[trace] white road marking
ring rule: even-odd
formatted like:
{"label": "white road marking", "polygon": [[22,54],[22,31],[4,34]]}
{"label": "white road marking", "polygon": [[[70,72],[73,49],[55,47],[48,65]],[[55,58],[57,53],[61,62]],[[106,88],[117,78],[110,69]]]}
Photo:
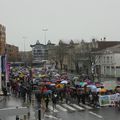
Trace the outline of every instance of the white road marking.
{"label": "white road marking", "polygon": [[59,111],[55,109],[53,110],[53,108],[50,104],[49,106],[49,109],[53,111],[55,112],[57,112]]}
{"label": "white road marking", "polygon": [[71,104],[71,105],[80,110],[85,110],[85,109],[75,104]]}
{"label": "white road marking", "polygon": [[88,109],[93,109],[93,108],[87,105],[80,103],[80,105]]}
{"label": "white road marking", "polygon": [[58,120],[60,119],[56,117],[51,115],[45,115],[47,114],[43,115],[48,118],[52,118],[53,119]]}
{"label": "white road marking", "polygon": [[68,110],[59,105],[56,105],[57,108],[65,112]]}
{"label": "white road marking", "polygon": [[77,110],[72,107],[66,104],[62,104],[63,106],[73,111],[75,111]]}
{"label": "white road marking", "polygon": [[90,111],[89,113],[101,119],[104,117],[102,116]]}

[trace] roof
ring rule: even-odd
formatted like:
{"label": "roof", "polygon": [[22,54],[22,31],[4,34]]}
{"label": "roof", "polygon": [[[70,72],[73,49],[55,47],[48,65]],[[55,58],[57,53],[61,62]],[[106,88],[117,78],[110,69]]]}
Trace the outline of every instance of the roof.
{"label": "roof", "polygon": [[93,48],[92,51],[99,51],[105,49],[109,47],[112,47],[117,45],[120,44],[120,41],[96,41],[98,46],[97,48]]}
{"label": "roof", "polygon": [[108,47],[108,48],[97,51],[97,53],[109,53],[107,54],[114,53],[120,53],[120,44],[110,47]]}

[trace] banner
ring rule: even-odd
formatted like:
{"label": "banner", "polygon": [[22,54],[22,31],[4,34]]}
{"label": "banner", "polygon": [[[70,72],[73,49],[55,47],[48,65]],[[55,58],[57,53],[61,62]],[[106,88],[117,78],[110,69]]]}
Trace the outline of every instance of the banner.
{"label": "banner", "polygon": [[115,101],[120,100],[120,94],[118,92],[117,94],[107,95],[99,96],[99,102],[100,106],[105,106],[114,105],[115,103]]}
{"label": "banner", "polygon": [[6,82],[9,82],[10,68],[10,64],[8,62],[6,65]]}
{"label": "banner", "polygon": [[114,105],[115,104],[116,94],[111,94],[113,95],[109,95],[110,99],[110,105]]}
{"label": "banner", "polygon": [[1,55],[0,58],[0,92],[2,88],[2,83],[1,72],[2,74],[1,65]]}
{"label": "banner", "polygon": [[99,102],[100,106],[106,106],[110,105],[110,99],[109,95],[102,95],[104,96],[99,96]]}

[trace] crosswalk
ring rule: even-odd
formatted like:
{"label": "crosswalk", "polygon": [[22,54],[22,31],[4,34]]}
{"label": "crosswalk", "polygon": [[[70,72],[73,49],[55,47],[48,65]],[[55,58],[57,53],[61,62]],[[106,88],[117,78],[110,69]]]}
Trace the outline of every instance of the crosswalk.
{"label": "crosswalk", "polygon": [[[54,110],[51,102],[48,107],[49,108],[49,112],[52,113],[66,112],[70,113],[68,112],[78,112],[88,110],[94,109],[94,108],[88,105],[84,104],[79,104],[79,105],[74,103],[70,104],[63,103],[61,104],[57,104],[55,109]],[[38,110],[30,110],[30,120],[35,120],[38,116]],[[50,116],[44,116],[46,117],[52,118],[54,117],[52,116],[48,115]],[[43,115],[40,116],[43,116],[48,112],[44,113]],[[42,110],[41,108],[41,115],[43,111]],[[59,119],[55,118],[54,119],[58,120]]]}
{"label": "crosswalk", "polygon": [[67,104],[63,103],[65,104],[58,104],[56,105],[56,109],[53,109],[52,105],[49,105],[48,107],[50,111],[56,112],[56,113],[61,111],[65,112],[74,111],[72,112],[79,111],[90,110],[94,108],[88,105],[82,104],[79,105],[75,104]]}

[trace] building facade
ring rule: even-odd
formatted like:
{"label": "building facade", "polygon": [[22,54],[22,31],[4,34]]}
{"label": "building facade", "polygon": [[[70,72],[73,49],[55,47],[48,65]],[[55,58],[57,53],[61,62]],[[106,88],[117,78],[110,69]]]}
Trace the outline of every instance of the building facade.
{"label": "building facade", "polygon": [[54,58],[54,52],[52,51],[56,51],[54,49],[55,44],[52,44],[49,40],[48,43],[45,45],[40,43],[38,39],[36,43],[37,44],[31,45],[30,45],[32,49],[32,54],[33,62],[41,62],[45,60],[49,60]]}
{"label": "building facade", "polygon": [[19,58],[19,48],[18,47],[14,45],[6,44],[6,51],[8,62],[17,62]]}
{"label": "building facade", "polygon": [[42,44],[41,45],[38,39],[36,43],[37,44],[31,45],[30,45],[32,49],[33,62],[37,61],[35,62],[41,62],[43,60],[48,60],[48,49],[46,45]]}
{"label": "building facade", "polygon": [[20,51],[19,54],[19,61],[22,62],[27,65],[31,65],[32,63],[32,51]]}
{"label": "building facade", "polygon": [[5,26],[4,26],[0,24],[0,55],[4,55],[5,54],[5,50],[6,40],[6,30]]}
{"label": "building facade", "polygon": [[100,51],[98,51],[97,59],[98,57],[98,59],[96,63],[96,68],[99,70],[96,70],[96,72],[99,76],[104,77],[111,77],[115,78],[120,77],[120,60],[119,62],[120,58],[120,45],[115,45],[117,46],[110,47]]}

